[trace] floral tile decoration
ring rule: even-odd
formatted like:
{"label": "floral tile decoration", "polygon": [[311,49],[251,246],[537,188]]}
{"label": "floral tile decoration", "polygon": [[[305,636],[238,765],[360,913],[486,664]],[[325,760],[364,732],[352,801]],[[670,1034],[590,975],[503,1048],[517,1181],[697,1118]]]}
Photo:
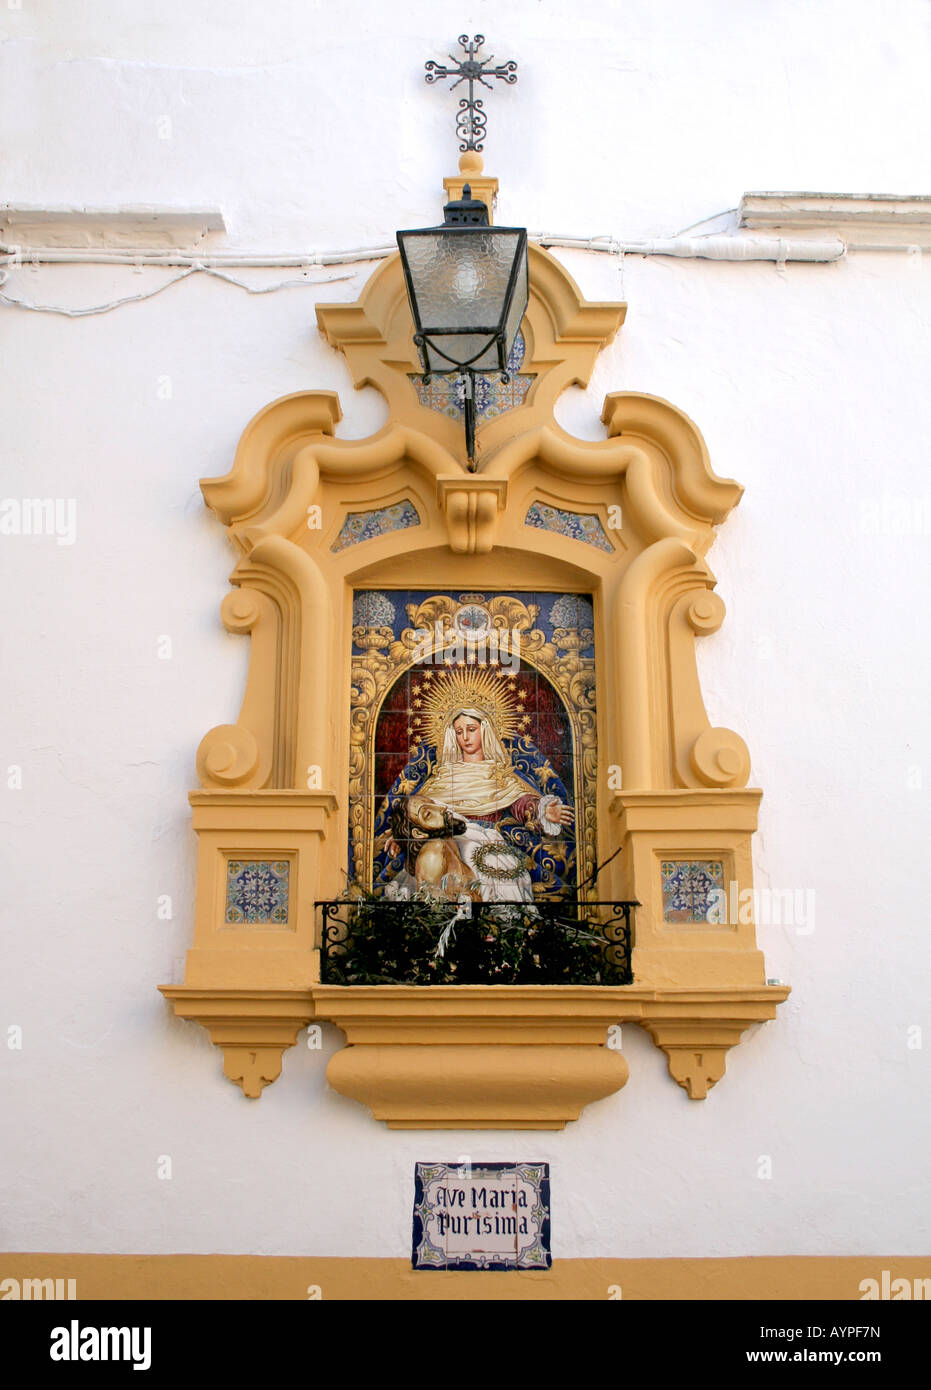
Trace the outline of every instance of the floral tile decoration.
{"label": "floral tile decoration", "polygon": [[528,509],[524,523],[528,526],[563,535],[593,546],[611,554],[614,549],[605,532],[600,519],[596,514],[583,514],[565,510],[536,501]]}
{"label": "floral tile decoration", "polygon": [[353,626],[370,629],[386,627],[393,630],[398,616],[398,606],[386,593],[370,590],[368,591],[357,591],[354,595],[352,615]]}
{"label": "floral tile decoration", "polygon": [[[474,380],[476,414],[479,420],[489,420],[523,404],[535,376],[519,373],[526,351],[523,336],[518,332],[508,360],[509,382],[502,382],[498,373],[476,373]],[[411,379],[421,405],[435,410],[451,418],[459,419],[463,413],[464,389],[462,379],[454,375],[432,376],[429,382],[424,382],[422,377],[411,375]]]}
{"label": "floral tile decoration", "polygon": [[228,860],[227,867],[226,903],[225,921],[229,924],[286,924],[288,919],[289,881],[289,861],[249,860]]}
{"label": "floral tile decoration", "polygon": [[412,1263],[413,1269],[442,1270],[512,1270],[551,1268],[549,1164],[490,1162],[475,1166],[461,1163],[416,1163],[413,1223]]}
{"label": "floral tile decoration", "polygon": [[411,502],[406,500],[393,506],[356,513],[348,513],[338,536],[330,547],[332,552],[338,553],[355,544],[395,531],[420,525],[420,517]]}
{"label": "floral tile decoration", "polygon": [[724,868],[722,860],[662,860],[661,867],[664,922],[672,924],[706,922],[710,911],[719,907],[724,889]]}

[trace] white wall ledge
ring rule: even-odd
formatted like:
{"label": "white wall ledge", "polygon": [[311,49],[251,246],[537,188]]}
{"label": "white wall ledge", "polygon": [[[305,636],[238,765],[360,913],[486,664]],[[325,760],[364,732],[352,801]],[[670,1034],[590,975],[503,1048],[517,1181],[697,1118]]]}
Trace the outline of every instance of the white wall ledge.
{"label": "white wall ledge", "polygon": [[931,241],[931,195],[896,195],[874,194],[757,192],[744,194],[739,207],[739,224],[741,228],[771,232],[804,231],[806,237],[839,236],[851,247],[880,243],[907,246]]}
{"label": "white wall ledge", "polygon": [[222,211],[217,208],[177,209],[146,205],[106,208],[49,207],[5,204],[0,206],[0,236],[4,240],[40,249],[53,248],[169,248],[198,246],[213,234],[225,232],[226,226]]}

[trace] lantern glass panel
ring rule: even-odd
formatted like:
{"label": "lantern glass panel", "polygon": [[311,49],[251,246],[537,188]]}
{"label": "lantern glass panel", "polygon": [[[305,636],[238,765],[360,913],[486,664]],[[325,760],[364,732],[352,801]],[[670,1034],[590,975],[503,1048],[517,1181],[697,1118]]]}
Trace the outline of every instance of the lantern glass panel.
{"label": "lantern glass panel", "polygon": [[425,369],[432,372],[442,373],[454,370],[454,365],[467,365],[476,371],[496,371],[501,368],[497,339],[487,333],[467,334],[431,334],[425,341],[422,350]]}
{"label": "lantern glass panel", "polygon": [[520,232],[478,228],[458,230],[439,229],[435,232],[404,237],[404,245],[422,331],[426,333],[450,328],[481,329],[488,333],[497,332],[501,324],[512,267],[520,239]]}

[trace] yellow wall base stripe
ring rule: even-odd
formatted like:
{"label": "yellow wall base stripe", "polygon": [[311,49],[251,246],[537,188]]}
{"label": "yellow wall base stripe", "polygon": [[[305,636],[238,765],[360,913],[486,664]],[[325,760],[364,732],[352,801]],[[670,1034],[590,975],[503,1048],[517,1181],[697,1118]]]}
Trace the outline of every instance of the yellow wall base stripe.
{"label": "yellow wall base stripe", "polygon": [[897,1279],[919,1281],[931,1277],[931,1257],[871,1256],[827,1257],[801,1256],[682,1259],[558,1259],[549,1272],[441,1272],[412,1270],[408,1259],[281,1257],[250,1255],[137,1255],[14,1253],[0,1255],[0,1296],[11,1297],[9,1280],[73,1279],[77,1299],[304,1300],[313,1295],[326,1300],[606,1300],[620,1296],[624,1300],[860,1300],[860,1281],[870,1278],[882,1283],[882,1271],[890,1271],[885,1286]]}

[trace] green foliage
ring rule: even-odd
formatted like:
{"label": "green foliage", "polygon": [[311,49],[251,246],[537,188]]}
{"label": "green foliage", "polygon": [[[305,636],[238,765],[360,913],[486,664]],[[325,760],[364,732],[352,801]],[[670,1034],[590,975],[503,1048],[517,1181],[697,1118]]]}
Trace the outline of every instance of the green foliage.
{"label": "green foliage", "polygon": [[355,890],[345,903],[334,904],[340,915],[323,918],[329,942],[324,961],[324,982],[345,985],[409,984],[626,984],[626,957],[599,931],[597,922],[577,919],[575,904],[471,903],[463,908],[457,920],[457,904],[421,892],[405,900],[388,900]]}

